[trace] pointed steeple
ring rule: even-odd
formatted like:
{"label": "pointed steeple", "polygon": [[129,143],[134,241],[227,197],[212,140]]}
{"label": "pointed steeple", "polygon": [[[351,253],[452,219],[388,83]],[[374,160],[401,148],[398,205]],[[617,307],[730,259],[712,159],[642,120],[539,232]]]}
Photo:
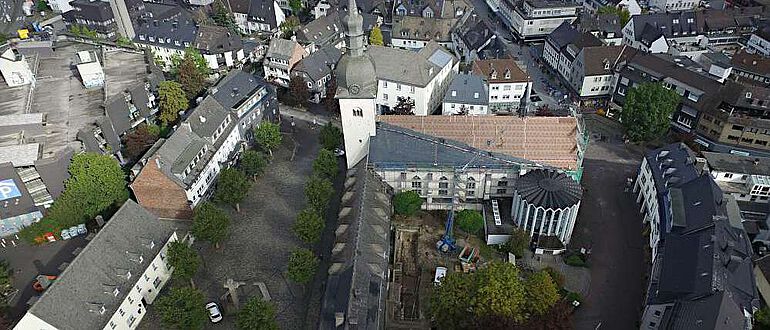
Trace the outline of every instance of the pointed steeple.
{"label": "pointed steeple", "polygon": [[359,14],[355,0],[348,0],[348,14],[344,22],[347,29],[346,37],[347,35],[347,44],[349,55],[352,57],[358,57],[363,55],[365,48],[363,26],[363,17]]}

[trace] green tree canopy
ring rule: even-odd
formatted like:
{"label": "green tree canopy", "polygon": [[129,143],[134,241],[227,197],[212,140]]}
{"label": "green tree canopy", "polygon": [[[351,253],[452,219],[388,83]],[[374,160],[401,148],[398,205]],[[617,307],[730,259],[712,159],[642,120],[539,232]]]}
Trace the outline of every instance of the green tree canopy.
{"label": "green tree canopy", "polygon": [[285,18],[287,19],[280,25],[279,29],[281,30],[283,39],[290,39],[294,34],[294,29],[300,26],[300,21],[295,12],[294,15]]}
{"label": "green tree canopy", "polygon": [[307,200],[308,206],[314,209],[320,214],[325,214],[330,200],[334,191],[332,184],[328,179],[316,176],[312,176],[307,182],[304,190]]}
{"label": "green tree canopy", "polygon": [[628,90],[627,94],[621,115],[621,121],[627,132],[628,137],[635,142],[645,141],[649,141],[662,136],[666,133],[670,126],[670,117],[680,102],[680,96],[675,92],[666,88],[660,83],[644,83]]}
{"label": "green tree canopy", "polygon": [[169,244],[168,253],[168,262],[170,266],[175,268],[172,274],[173,277],[178,279],[183,282],[190,281],[198,271],[200,264],[200,259],[198,255],[186,242],[174,241]]}
{"label": "green tree canopy", "polygon": [[186,53],[179,64],[177,71],[178,72],[177,77],[178,81],[185,92],[188,99],[192,99],[200,93],[204,89],[205,83],[205,76],[197,67],[194,59]]}
{"label": "green tree canopy", "polygon": [[388,110],[386,114],[393,115],[414,115],[415,100],[409,97],[404,97],[400,96],[396,98],[398,103],[389,110]]}
{"label": "green tree canopy", "polygon": [[542,315],[551,310],[552,307],[557,303],[560,298],[558,290],[559,289],[547,271],[541,270],[529,276],[525,283],[525,305],[528,312],[534,315]]}
{"label": "green tree canopy", "polygon": [[159,297],[155,303],[158,313],[160,314],[163,325],[168,328],[184,330],[191,329],[202,329],[207,319],[207,312],[205,309],[205,296],[201,291],[190,287],[175,287],[168,293]]}
{"label": "green tree canopy", "polygon": [[187,110],[189,106],[188,99],[184,91],[179,83],[172,81],[165,81],[160,82],[158,91],[159,97],[160,119],[164,126],[174,122],[178,119],[180,110],[181,111]]}
{"label": "green tree canopy", "polygon": [[476,234],[483,228],[484,224],[484,220],[482,215],[479,211],[467,209],[461,211],[457,213],[457,223],[460,228],[464,231],[471,234]]}
{"label": "green tree canopy", "polygon": [[65,183],[65,190],[49,209],[47,215],[40,221],[22,229],[21,235],[28,241],[33,241],[41,235],[47,232],[59,233],[61,229],[80,224],[106,211],[123,203],[128,197],[128,192],[126,188],[125,173],[113,156],[90,153],[75,154],[69,167],[70,178]]}
{"label": "green tree canopy", "polygon": [[258,145],[263,149],[267,150],[270,156],[272,157],[272,150],[279,146],[281,144],[282,138],[279,125],[266,121],[262,121],[256,129],[255,127],[255,139]]}
{"label": "green tree canopy", "polygon": [[754,313],[754,325],[760,330],[766,330],[770,329],[770,307],[766,306]]}
{"label": "green tree canopy", "polygon": [[325,226],[323,217],[313,208],[307,207],[298,213],[297,218],[293,226],[293,229],[296,235],[304,242],[310,244],[317,242],[320,238]]}
{"label": "green tree canopy", "polygon": [[289,0],[289,7],[291,8],[293,16],[294,15],[299,15],[300,12],[303,7],[303,5],[302,0]]}
{"label": "green tree canopy", "polygon": [[526,317],[524,306],[525,294],[524,288],[519,278],[518,270],[513,264],[500,262],[493,262],[473,273],[467,273],[451,272],[444,278],[431,297],[431,312],[438,328],[477,328],[478,323],[482,320],[495,317],[509,319],[517,323],[524,321]]}
{"label": "green tree canopy", "polygon": [[216,25],[222,26],[227,28],[233,32],[238,32],[237,26],[236,26],[233,14],[231,12],[228,7],[224,4],[222,0],[215,0],[213,8],[213,13],[212,17]]}
{"label": "green tree canopy", "polygon": [[194,237],[210,242],[216,246],[227,237],[229,228],[230,220],[228,216],[220,209],[210,202],[203,202],[194,209],[193,223],[191,231]]}
{"label": "green tree canopy", "polygon": [[241,156],[240,165],[239,163],[240,168],[246,175],[255,179],[255,178],[263,173],[267,164],[267,162],[263,153],[253,150],[245,150]]}
{"label": "green tree canopy", "polygon": [[236,323],[238,329],[245,330],[278,330],[279,328],[275,319],[276,315],[275,308],[273,304],[256,297],[249,300],[241,309],[238,313]]}
{"label": "green tree canopy", "polygon": [[382,32],[379,26],[374,26],[370,32],[369,37],[369,43],[372,45],[384,46],[383,36]]}
{"label": "green tree canopy", "polygon": [[140,124],[137,128],[123,136],[123,143],[125,147],[125,155],[131,159],[136,159],[142,156],[159,138],[159,129],[156,125]]}
{"label": "green tree canopy", "polygon": [[617,15],[620,20],[620,24],[621,28],[629,21],[630,17],[630,13],[627,9],[614,6],[610,5],[600,7],[597,11],[597,14],[601,15],[604,14],[612,14]]}
{"label": "green tree canopy", "polygon": [[394,210],[396,214],[404,216],[412,216],[417,213],[420,209],[424,201],[416,191],[403,191],[396,194],[393,198]]}
{"label": "green tree canopy", "polygon": [[307,283],[311,281],[318,267],[319,261],[312,251],[308,249],[300,248],[293,251],[289,259],[287,270],[287,276],[293,281],[302,284]]}
{"label": "green tree canopy", "polygon": [[320,149],[316,159],[313,163],[312,167],[313,169],[313,173],[329,179],[335,178],[339,172],[339,164],[337,159],[333,152],[327,149],[323,148]]}
{"label": "green tree canopy", "polygon": [[224,168],[220,173],[217,184],[216,191],[214,196],[215,200],[225,203],[236,208],[239,213],[240,210],[240,204],[247,194],[250,187],[250,182],[244,173],[234,168]]}
{"label": "green tree canopy", "polygon": [[2,292],[9,288],[11,285],[11,270],[8,263],[4,260],[0,260],[0,292]]}
{"label": "green tree canopy", "polygon": [[333,150],[341,146],[342,144],[343,135],[340,129],[329,122],[321,128],[319,134],[319,138],[322,148],[329,150]]}
{"label": "green tree canopy", "polygon": [[307,103],[310,97],[310,93],[309,89],[305,80],[302,76],[295,75],[290,79],[288,87],[289,92],[285,101],[288,105],[295,106],[301,106],[306,103]]}
{"label": "green tree canopy", "polygon": [[525,251],[529,249],[529,244],[531,239],[528,233],[524,230],[517,227],[512,230],[511,238],[505,243],[504,248],[505,252],[511,253],[520,258],[524,256]]}

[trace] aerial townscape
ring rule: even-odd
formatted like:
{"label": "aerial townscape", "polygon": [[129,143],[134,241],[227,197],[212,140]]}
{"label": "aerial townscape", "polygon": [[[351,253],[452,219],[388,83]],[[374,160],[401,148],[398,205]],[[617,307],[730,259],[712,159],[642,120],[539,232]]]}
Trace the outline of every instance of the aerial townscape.
{"label": "aerial townscape", "polygon": [[0,330],[398,329],[638,330],[677,329],[770,330],[770,0],[0,0]]}

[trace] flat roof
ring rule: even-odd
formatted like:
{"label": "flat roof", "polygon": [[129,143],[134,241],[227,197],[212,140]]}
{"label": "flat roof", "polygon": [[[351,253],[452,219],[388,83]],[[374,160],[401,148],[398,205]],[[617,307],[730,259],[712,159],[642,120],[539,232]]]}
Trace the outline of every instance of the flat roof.
{"label": "flat roof", "polygon": [[37,143],[32,143],[28,144],[25,144],[0,147],[0,163],[10,162],[16,167],[29,166],[34,165],[34,163],[39,157],[40,145]]}
{"label": "flat roof", "polygon": [[[485,200],[483,203],[483,213],[486,229],[485,233],[488,235],[511,235],[515,227],[514,223],[511,216],[512,198],[493,198],[490,200]],[[494,213],[492,201],[497,201],[501,221],[501,225],[497,225],[494,218]]]}

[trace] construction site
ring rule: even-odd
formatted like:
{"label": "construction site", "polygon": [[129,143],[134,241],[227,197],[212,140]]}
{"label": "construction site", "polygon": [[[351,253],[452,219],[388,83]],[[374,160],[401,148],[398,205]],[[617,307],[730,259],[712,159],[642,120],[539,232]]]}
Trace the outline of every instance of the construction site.
{"label": "construction site", "polygon": [[394,235],[393,274],[389,288],[387,306],[387,327],[397,329],[430,329],[430,297],[441,276],[451,272],[472,272],[477,266],[499,256],[477,236],[464,234],[458,230],[453,231],[457,237],[453,237],[451,229],[449,232],[452,245],[442,249],[447,240],[447,211],[423,211],[412,217],[394,217],[393,221],[395,229]]}

